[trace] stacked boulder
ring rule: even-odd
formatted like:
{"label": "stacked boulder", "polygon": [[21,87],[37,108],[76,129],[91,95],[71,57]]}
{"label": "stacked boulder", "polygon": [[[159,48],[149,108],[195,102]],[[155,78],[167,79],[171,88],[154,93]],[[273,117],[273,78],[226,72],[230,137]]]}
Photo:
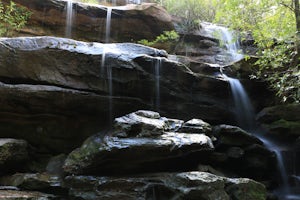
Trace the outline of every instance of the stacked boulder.
{"label": "stacked boulder", "polygon": [[[70,175],[65,178],[66,187],[70,188],[70,195],[82,199],[193,199],[242,199],[253,200],[266,199],[266,190],[263,185],[250,179],[242,178],[228,178],[216,174],[223,174],[206,165],[212,162],[211,158],[216,154],[215,144],[221,139],[226,144],[224,133],[215,137],[212,132],[213,128],[207,123],[199,119],[194,119],[185,123],[181,120],[162,117],[157,112],[141,110],[115,119],[114,128],[108,135],[96,135],[87,139],[81,147],[70,153],[65,162],[63,167],[66,173]],[[262,143],[253,136],[247,135],[241,129],[242,135],[236,132],[237,140],[231,145],[237,145],[236,141],[242,141],[241,146]],[[233,136],[228,133],[228,139]],[[245,137],[249,140],[244,141]],[[206,171],[202,170],[206,167]]]}

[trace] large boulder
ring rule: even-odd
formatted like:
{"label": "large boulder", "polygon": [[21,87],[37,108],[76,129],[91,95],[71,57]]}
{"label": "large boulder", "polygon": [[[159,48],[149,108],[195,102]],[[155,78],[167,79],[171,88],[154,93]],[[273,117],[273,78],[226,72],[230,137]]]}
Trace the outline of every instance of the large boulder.
{"label": "large boulder", "polygon": [[[114,44],[88,43],[67,39],[52,37],[23,37],[21,38],[1,38],[0,45],[0,73],[1,80],[0,87],[0,99],[2,103],[0,111],[1,118],[0,123],[0,136],[5,137],[12,136],[26,139],[32,144],[47,151],[58,152],[68,152],[77,146],[87,137],[109,126],[109,121],[115,117],[141,109],[156,109],[166,116],[176,117],[186,120],[192,118],[199,118],[212,123],[234,123],[233,113],[228,105],[230,96],[228,89],[229,85],[226,81],[217,77],[192,73],[190,69],[178,62],[169,60],[165,51],[130,43]],[[156,63],[160,63],[159,75],[155,73]]]}
{"label": "large boulder", "polygon": [[[119,174],[134,173],[152,171],[175,170],[184,170],[196,166],[200,160],[204,161],[207,156],[214,148],[211,139],[207,136],[203,134],[199,134],[170,132],[171,129],[166,118],[161,118],[158,113],[147,111],[138,111],[115,120],[115,130],[110,134],[113,136],[105,136],[102,138],[98,135],[90,137],[81,147],[71,152],[67,158],[63,167],[66,172],[72,174]],[[193,154],[194,158],[190,159]],[[180,164],[179,162],[184,163],[184,165]]]}
{"label": "large boulder", "polygon": [[26,141],[22,140],[13,139],[7,138],[3,138],[1,139],[0,140],[0,174],[17,171],[17,170],[21,170],[25,163],[28,159],[28,145]]}
{"label": "large boulder", "polygon": [[226,125],[218,125],[213,128],[213,133],[216,138],[215,144],[215,151],[211,157],[212,161],[212,165],[217,166],[232,172],[239,174],[240,176],[252,178],[263,181],[269,180],[273,173],[274,174],[276,170],[272,166],[276,165],[276,157],[274,152],[270,149],[266,148],[262,141],[253,134],[247,132],[238,127],[234,126]]}
{"label": "large boulder", "polygon": [[238,127],[229,125],[218,125],[213,128],[214,135],[218,138],[218,145],[228,145],[241,146],[245,146],[253,144],[262,144],[262,143],[258,138],[251,134]]}
{"label": "large boulder", "polygon": [[200,119],[192,119],[188,121],[182,124],[182,125],[177,131],[177,132],[192,133],[202,133],[207,135],[211,135],[212,129],[211,125],[208,123]]}
{"label": "large boulder", "polygon": [[[174,29],[171,16],[162,7],[152,3],[145,3],[147,4],[137,5],[132,4],[120,7],[113,7],[110,20],[110,42],[126,42],[135,41],[143,39],[153,39],[164,31],[169,31]],[[67,21],[67,0],[45,0],[41,1],[37,0],[15,0],[14,2],[27,8],[32,14],[26,26],[21,31],[19,35],[28,35],[32,36],[49,35],[64,37],[70,37],[70,36],[66,35]],[[106,40],[107,12],[109,8],[105,6],[80,3],[73,1],[73,15],[71,28],[71,38],[80,40],[91,41],[99,41],[103,42]],[[9,2],[9,0],[4,0],[4,2]]]}
{"label": "large boulder", "polygon": [[159,199],[184,199],[197,200],[201,199],[206,200],[227,200],[231,199],[240,200],[266,200],[266,188],[261,184],[249,179],[230,179],[214,175],[209,173],[192,171],[193,172],[175,173],[165,173],[125,177],[102,177],[80,176],[70,176],[66,177],[65,182],[66,187],[70,189],[70,196],[86,200],[101,199],[126,199],[131,200],[138,199],[142,200]]}
{"label": "large boulder", "polygon": [[129,114],[122,117],[116,118],[114,122],[114,135],[118,136],[129,137],[137,137],[162,135],[164,130],[166,130],[169,126],[167,118],[161,118],[159,114],[159,113],[151,111],[145,111],[141,110],[134,113]]}

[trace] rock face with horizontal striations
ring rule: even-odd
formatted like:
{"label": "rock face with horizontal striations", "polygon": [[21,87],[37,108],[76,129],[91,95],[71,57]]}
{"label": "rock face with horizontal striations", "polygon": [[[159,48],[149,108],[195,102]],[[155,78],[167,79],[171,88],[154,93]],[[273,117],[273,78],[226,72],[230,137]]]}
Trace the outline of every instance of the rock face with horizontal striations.
{"label": "rock face with horizontal striations", "polygon": [[[52,152],[68,152],[75,148],[87,137],[108,127],[110,119],[141,109],[158,109],[165,115],[183,119],[200,118],[206,121],[216,123],[229,123],[234,121],[233,114],[227,104],[230,98],[229,86],[225,80],[217,77],[194,74],[190,69],[178,62],[169,60],[166,51],[130,43],[112,44],[90,43],[55,37],[23,37],[19,38],[1,38],[0,43],[0,100],[2,104],[0,111],[0,137],[15,137],[27,139],[31,144]],[[159,81],[155,69],[155,65],[160,60]],[[16,127],[23,132],[15,131]]]}
{"label": "rock face with horizontal striations", "polygon": [[[137,5],[132,4],[120,7],[114,7],[111,12],[110,35],[109,42],[124,42],[137,41],[143,39],[149,39],[151,40],[165,31],[169,31],[174,29],[171,16],[166,11],[163,7],[157,5],[152,3],[145,3],[147,4]],[[27,8],[32,14],[26,26],[21,31],[20,35],[32,36],[51,35],[62,37],[66,37],[67,16],[67,0],[45,0],[41,1],[37,0],[15,0],[14,2]],[[71,29],[71,36],[67,36],[77,40],[105,42],[106,38],[106,31],[107,13],[108,7],[99,5],[79,3],[74,1],[73,4],[73,15]],[[8,0],[4,0],[4,2],[9,2]]]}

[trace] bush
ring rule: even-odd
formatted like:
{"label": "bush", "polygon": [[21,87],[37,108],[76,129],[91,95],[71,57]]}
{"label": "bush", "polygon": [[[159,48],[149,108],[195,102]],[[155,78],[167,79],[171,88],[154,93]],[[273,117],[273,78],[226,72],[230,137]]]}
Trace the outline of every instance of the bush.
{"label": "bush", "polygon": [[171,14],[179,17],[183,20],[182,21],[179,25],[182,31],[185,32],[190,32],[194,30],[199,28],[199,24],[201,21],[212,22],[214,21],[216,12],[218,7],[217,1],[213,0],[161,0],[157,2],[161,4],[167,9],[167,11]]}
{"label": "bush", "polygon": [[10,4],[5,4],[1,2],[0,3],[0,36],[11,36],[15,30],[18,30],[22,28],[26,23],[31,14],[26,8],[18,6],[12,1],[10,1]]}
{"label": "bush", "polygon": [[161,43],[175,42],[176,41],[179,39],[179,35],[173,30],[171,31],[164,31],[163,34],[160,35],[156,37],[156,39],[152,41],[149,41],[145,39],[139,40],[141,41],[138,41],[139,44],[143,44],[143,45],[155,47],[157,45]]}
{"label": "bush", "polygon": [[271,89],[273,89],[282,100],[284,102],[292,102],[299,103],[300,99],[300,68],[299,64],[293,65],[293,60],[297,53],[296,48],[294,43],[284,43],[284,42],[268,48],[263,49],[260,53],[260,57],[255,64],[259,67],[255,75],[252,76],[252,78],[257,78],[262,79],[268,81]]}

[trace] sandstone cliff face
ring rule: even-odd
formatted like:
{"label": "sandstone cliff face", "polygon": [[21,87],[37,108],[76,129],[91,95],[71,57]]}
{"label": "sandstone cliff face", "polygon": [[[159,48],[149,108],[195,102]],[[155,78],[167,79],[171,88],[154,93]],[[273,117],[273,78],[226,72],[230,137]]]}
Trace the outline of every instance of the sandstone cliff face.
{"label": "sandstone cliff face", "polygon": [[[110,30],[110,42],[126,42],[137,41],[141,39],[152,39],[159,35],[164,31],[173,30],[174,28],[171,17],[163,8],[152,3],[148,3],[140,5],[134,4],[129,4],[125,6],[112,7]],[[46,0],[42,1],[36,0],[15,0],[14,2],[27,8],[32,14],[25,28],[22,29],[19,35],[35,36],[48,35],[66,37],[67,9],[67,1],[61,0]],[[105,42],[107,14],[108,7],[104,6],[79,3],[74,2],[73,5],[73,14],[71,32],[71,38],[79,40]],[[9,0],[4,0],[4,2],[9,2]]]}

